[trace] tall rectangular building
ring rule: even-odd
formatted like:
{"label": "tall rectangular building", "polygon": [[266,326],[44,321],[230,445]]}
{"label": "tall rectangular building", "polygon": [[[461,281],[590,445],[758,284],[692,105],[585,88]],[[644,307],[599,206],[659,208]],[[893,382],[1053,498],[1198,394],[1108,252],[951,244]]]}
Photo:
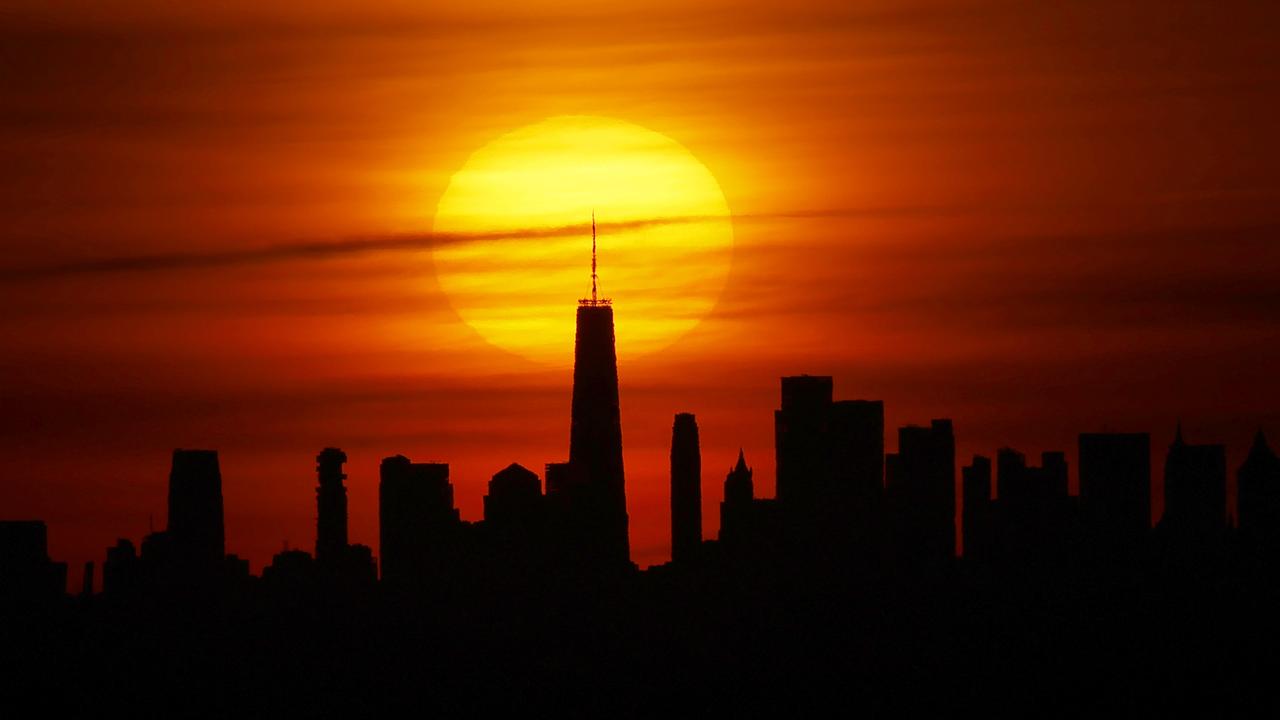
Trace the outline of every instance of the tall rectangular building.
{"label": "tall rectangular building", "polygon": [[955,531],[956,495],[955,442],[952,422],[948,419],[934,419],[928,427],[908,426],[900,428],[898,453],[893,457],[893,483],[888,489],[893,510],[898,548],[906,559],[931,562],[954,558],[956,549]]}
{"label": "tall rectangular building", "polygon": [[189,568],[196,565],[212,566],[221,562],[225,555],[223,500],[219,463],[216,451],[177,449],[173,453],[169,483],[168,504],[167,535],[177,562]]}
{"label": "tall rectangular building", "polygon": [[380,547],[383,580],[391,584],[414,584],[439,573],[447,565],[455,534],[460,523],[458,511],[453,507],[453,488],[449,480],[449,466],[445,463],[414,463],[402,454],[382,460],[380,471],[379,499]]}
{"label": "tall rectangular building", "polygon": [[992,464],[990,458],[975,454],[970,465],[962,468],[962,520],[963,556],[967,559],[983,560],[988,558],[991,552],[993,512],[992,505]]}
{"label": "tall rectangular building", "polygon": [[834,401],[832,377],[801,375],[781,378],[782,400],[780,409],[775,411],[775,447],[777,466],[777,497],[783,504],[808,510],[839,508],[843,513],[870,508],[883,492],[885,475],[884,436],[884,407],[882,401],[858,400]]}
{"label": "tall rectangular building", "polygon": [[830,423],[832,466],[836,491],[848,496],[856,507],[869,508],[879,499],[884,487],[884,401],[858,400],[842,400],[832,403]]}
{"label": "tall rectangular building", "polygon": [[779,502],[790,505],[819,505],[830,486],[832,463],[830,448],[830,424],[833,389],[832,377],[802,375],[781,378],[781,408],[775,411],[776,494]]}
{"label": "tall rectangular building", "polygon": [[347,476],[342,469],[348,458],[341,449],[329,447],[322,450],[317,457],[317,531],[315,551],[315,559],[321,566],[332,567],[342,563],[348,551],[348,521],[347,490],[343,482]]}
{"label": "tall rectangular building", "polygon": [[671,451],[671,505],[672,527],[672,561],[677,562],[687,562],[697,557],[702,541],[701,502],[701,465],[698,428],[694,414],[689,413],[676,414],[673,425]]}

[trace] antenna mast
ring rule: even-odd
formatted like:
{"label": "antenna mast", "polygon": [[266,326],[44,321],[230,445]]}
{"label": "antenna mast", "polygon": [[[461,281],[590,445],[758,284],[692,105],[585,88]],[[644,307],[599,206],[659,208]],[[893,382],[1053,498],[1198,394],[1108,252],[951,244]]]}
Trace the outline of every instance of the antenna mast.
{"label": "antenna mast", "polygon": [[598,290],[597,255],[597,230],[595,212],[593,208],[591,225],[592,231],[591,283],[591,294],[589,298],[582,298],[578,301],[581,306],[587,307],[608,306],[611,302],[609,298],[600,298]]}
{"label": "antenna mast", "polygon": [[593,208],[592,215],[592,293],[591,300],[593,305],[598,303],[597,292],[597,282],[598,278],[597,273],[596,244],[596,228],[595,213]]}

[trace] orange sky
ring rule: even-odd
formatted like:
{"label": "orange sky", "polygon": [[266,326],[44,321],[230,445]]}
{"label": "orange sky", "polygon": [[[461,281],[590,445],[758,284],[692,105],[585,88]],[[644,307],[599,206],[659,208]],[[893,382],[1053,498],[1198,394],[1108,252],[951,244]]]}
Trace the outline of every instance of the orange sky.
{"label": "orange sky", "polygon": [[570,370],[539,366],[488,345],[457,318],[434,282],[429,252],[396,247],[317,258],[289,255],[200,268],[50,271],[65,264],[182,252],[204,257],[289,243],[372,242],[430,230],[436,201],[467,155],[499,134],[553,115],[616,116],[665,134],[689,148],[717,177],[735,217],[734,267],[714,313],[677,345],[654,356],[619,358],[633,556],[644,566],[668,556],[667,453],[673,412],[696,412],[703,442],[705,533],[714,535],[721,481],[741,444],[757,470],[757,492],[772,494],[772,419],[780,374],[834,374],[837,396],[885,399],[890,427],[942,416],[955,418],[961,459],[1008,443],[1028,453],[1064,448],[1075,465],[1075,433],[1088,429],[1150,430],[1161,453],[1181,416],[1191,441],[1228,442],[1233,473],[1258,425],[1280,437],[1280,249],[1277,12],[1271,3],[1116,2],[1050,3],[647,3],[628,11],[606,3],[467,3],[449,10],[371,1],[284,4],[58,3],[0,10],[0,288],[1,518],[46,518],[58,560],[100,560],[107,544],[163,525],[169,451],[176,446],[218,448],[224,475],[228,549],[250,558],[256,573],[284,541],[309,548],[314,539],[314,454],[328,444],[349,452],[352,540],[375,543],[377,460],[393,453],[450,462],[462,516],[478,520],[486,479],[513,460],[535,469],[567,457]]}

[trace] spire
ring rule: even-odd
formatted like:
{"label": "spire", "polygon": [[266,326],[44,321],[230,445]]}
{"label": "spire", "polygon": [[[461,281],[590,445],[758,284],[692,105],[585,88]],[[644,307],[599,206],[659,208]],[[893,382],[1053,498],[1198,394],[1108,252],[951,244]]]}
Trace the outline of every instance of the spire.
{"label": "spire", "polygon": [[1270,448],[1263,431],[1260,426],[1256,433],[1249,452],[1249,458],[1253,457],[1264,458],[1268,456],[1275,456]]}
{"label": "spire", "polygon": [[740,448],[738,459],[733,472],[740,473],[749,470],[746,464],[743,450]]}
{"label": "spire", "polygon": [[1182,446],[1186,444],[1183,438],[1182,429],[1182,424],[1179,418],[1177,423],[1175,437],[1172,445],[1178,446]]}
{"label": "spire", "polygon": [[597,291],[597,287],[598,277],[597,273],[596,240],[596,228],[595,213],[593,208],[592,213],[592,291],[591,301],[593,305],[598,302]]}
{"label": "spire", "polygon": [[589,298],[583,298],[579,300],[579,305],[588,307],[603,306],[610,305],[611,302],[609,298],[603,298],[599,296],[598,287],[597,258],[597,234],[595,212],[593,209],[591,222],[592,232],[591,283],[591,294]]}

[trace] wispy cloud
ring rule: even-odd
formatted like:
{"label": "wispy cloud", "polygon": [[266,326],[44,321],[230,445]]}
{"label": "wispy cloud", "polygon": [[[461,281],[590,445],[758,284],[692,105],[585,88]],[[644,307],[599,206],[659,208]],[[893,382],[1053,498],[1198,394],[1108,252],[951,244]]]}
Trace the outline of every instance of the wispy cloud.
{"label": "wispy cloud", "polygon": [[[452,244],[580,236],[590,231],[590,223],[472,232],[438,233],[434,232],[373,235],[334,240],[304,240],[256,248],[233,248],[182,252],[118,255],[0,268],[0,282],[10,284],[84,275],[156,272],[160,271],[238,267],[302,260],[318,260],[386,252],[421,251]],[[802,210],[732,216],[734,222],[869,216],[947,212],[942,208],[910,207]],[[722,220],[722,216],[688,215],[636,219],[598,224],[603,232],[617,232],[672,225],[689,225]]]}

